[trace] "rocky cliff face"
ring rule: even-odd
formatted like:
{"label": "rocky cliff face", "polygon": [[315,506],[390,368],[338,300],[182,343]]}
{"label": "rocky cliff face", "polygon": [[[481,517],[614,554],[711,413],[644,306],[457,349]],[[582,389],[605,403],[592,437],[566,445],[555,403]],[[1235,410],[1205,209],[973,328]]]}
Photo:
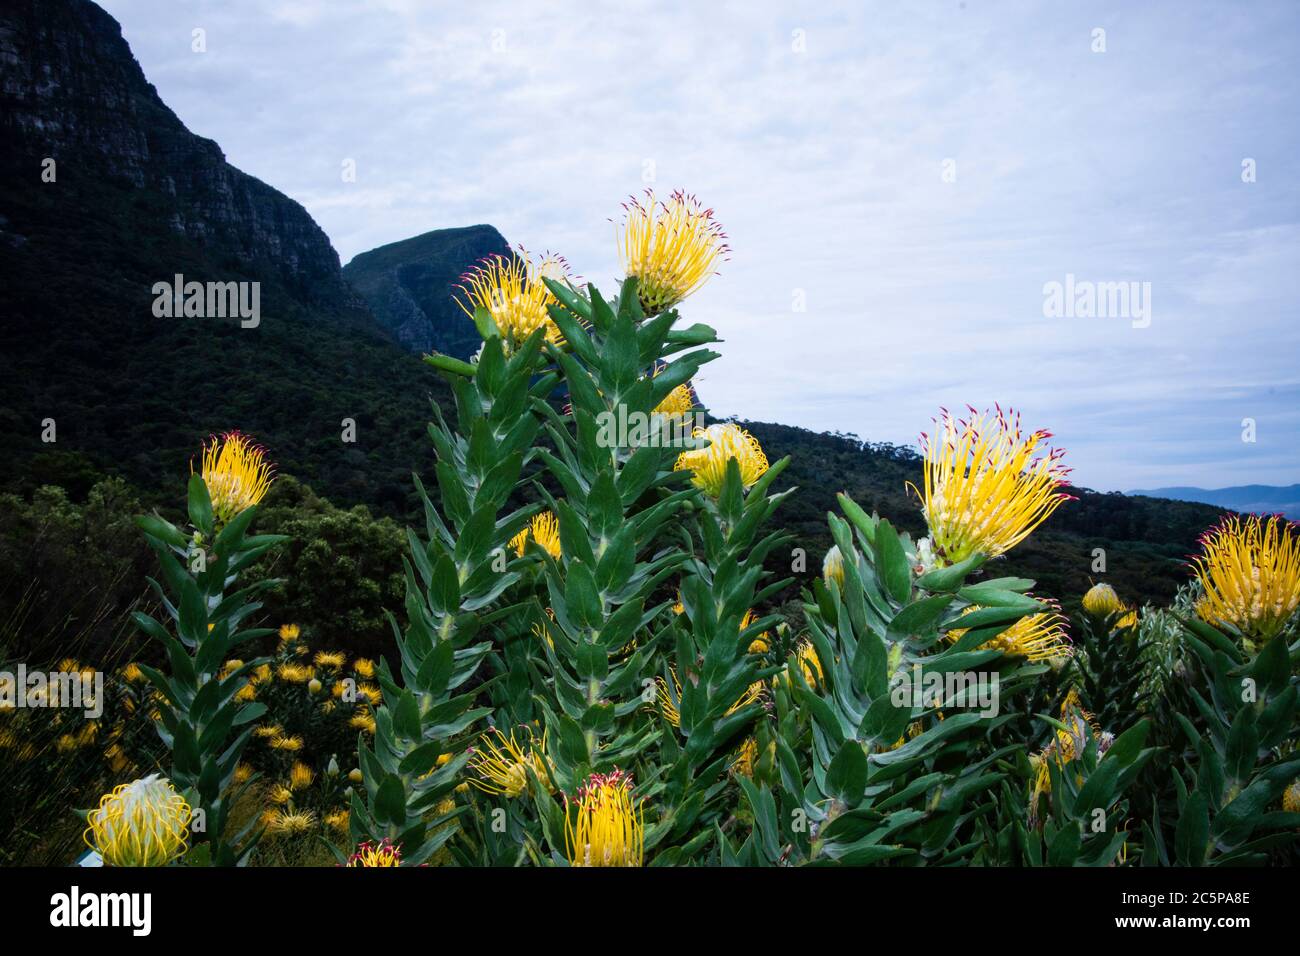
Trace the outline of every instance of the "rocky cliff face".
{"label": "rocky cliff face", "polygon": [[[71,179],[88,188],[109,180],[165,196],[167,229],[202,246],[216,263],[224,262],[249,275],[277,279],[303,299],[355,306],[360,304],[341,279],[338,257],[325,234],[298,203],[227,163],[217,143],[192,134],[158,96],[131,53],[117,21],[89,0],[6,0],[0,7],[0,130],[5,172],[37,184],[45,158],[55,159],[59,181]],[[11,243],[23,241],[9,226]]]}
{"label": "rocky cliff face", "polygon": [[474,226],[433,231],[358,255],[343,268],[344,276],[364,298],[378,321],[392,332],[403,345],[415,352],[437,351],[467,360],[482,343],[472,323],[452,298],[460,277],[478,261],[493,255],[510,256],[510,250],[503,236],[490,225]]}

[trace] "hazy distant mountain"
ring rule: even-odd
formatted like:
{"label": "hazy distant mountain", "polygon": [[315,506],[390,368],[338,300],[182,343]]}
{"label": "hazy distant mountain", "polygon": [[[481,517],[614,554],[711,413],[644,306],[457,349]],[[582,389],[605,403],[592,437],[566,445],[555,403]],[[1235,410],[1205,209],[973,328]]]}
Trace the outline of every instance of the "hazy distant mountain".
{"label": "hazy distant mountain", "polygon": [[452,298],[460,277],[477,262],[492,255],[511,256],[510,249],[501,234],[489,224],[436,230],[356,255],[343,269],[344,278],[365,298],[375,316],[406,347],[416,353],[436,351],[467,360],[482,344],[474,325]]}
{"label": "hazy distant mountain", "polygon": [[1281,513],[1293,519],[1300,519],[1300,483],[1284,487],[1252,484],[1218,489],[1206,489],[1195,487],[1171,487],[1132,491],[1127,494],[1211,504],[1241,512],[1254,513]]}

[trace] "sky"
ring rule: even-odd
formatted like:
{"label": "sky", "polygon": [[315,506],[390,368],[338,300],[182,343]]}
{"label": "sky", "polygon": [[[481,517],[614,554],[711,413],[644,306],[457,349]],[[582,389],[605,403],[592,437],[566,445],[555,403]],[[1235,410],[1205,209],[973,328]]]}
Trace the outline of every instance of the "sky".
{"label": "sky", "polygon": [[159,94],[193,132],[216,140],[232,163],[304,204],[343,258],[434,229],[488,222],[525,250],[562,252],[580,276],[611,293],[620,274],[613,236],[628,194],[687,188],[715,210],[734,250],[718,275],[680,308],[686,321],[712,324],[725,341],[695,384],[711,412],[913,445],[941,408],[1013,406],[1030,428],[1050,428],[1081,486],[1103,490],[1300,482],[1300,4],[1292,2],[847,2],[448,3],[431,0],[103,0]]}

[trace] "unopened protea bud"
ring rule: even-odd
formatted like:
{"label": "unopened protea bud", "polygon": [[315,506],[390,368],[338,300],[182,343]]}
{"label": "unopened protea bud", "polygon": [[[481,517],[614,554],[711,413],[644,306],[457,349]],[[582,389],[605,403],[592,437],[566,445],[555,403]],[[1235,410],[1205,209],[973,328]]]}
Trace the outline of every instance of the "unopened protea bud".
{"label": "unopened protea bud", "polygon": [[1105,617],[1123,609],[1123,604],[1114,588],[1108,584],[1094,584],[1086,593],[1082,600],[1083,607],[1089,614],[1099,617]]}
{"label": "unopened protea bud", "polygon": [[836,544],[827,552],[824,559],[822,572],[824,581],[828,586],[833,580],[842,589],[844,585],[845,574],[844,569],[844,560],[841,552]]}

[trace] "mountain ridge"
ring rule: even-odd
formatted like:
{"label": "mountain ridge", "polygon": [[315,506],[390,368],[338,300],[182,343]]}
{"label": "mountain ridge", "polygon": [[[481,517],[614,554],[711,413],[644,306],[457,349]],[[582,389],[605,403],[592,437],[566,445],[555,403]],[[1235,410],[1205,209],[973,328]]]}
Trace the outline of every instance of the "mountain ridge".
{"label": "mountain ridge", "polygon": [[1176,486],[1128,491],[1126,495],[1179,501],[1211,504],[1240,512],[1261,514],[1280,513],[1293,520],[1300,520],[1300,484],[1281,486],[1258,484],[1250,484],[1214,489],[1207,489],[1194,486]]}
{"label": "mountain ridge", "polygon": [[402,345],[415,353],[440,352],[466,361],[476,352],[481,341],[471,320],[453,300],[454,290],[462,275],[476,262],[494,255],[508,257],[512,252],[503,236],[491,225],[477,225],[433,230],[355,255],[343,268],[344,277],[366,301],[377,321],[391,332]]}

